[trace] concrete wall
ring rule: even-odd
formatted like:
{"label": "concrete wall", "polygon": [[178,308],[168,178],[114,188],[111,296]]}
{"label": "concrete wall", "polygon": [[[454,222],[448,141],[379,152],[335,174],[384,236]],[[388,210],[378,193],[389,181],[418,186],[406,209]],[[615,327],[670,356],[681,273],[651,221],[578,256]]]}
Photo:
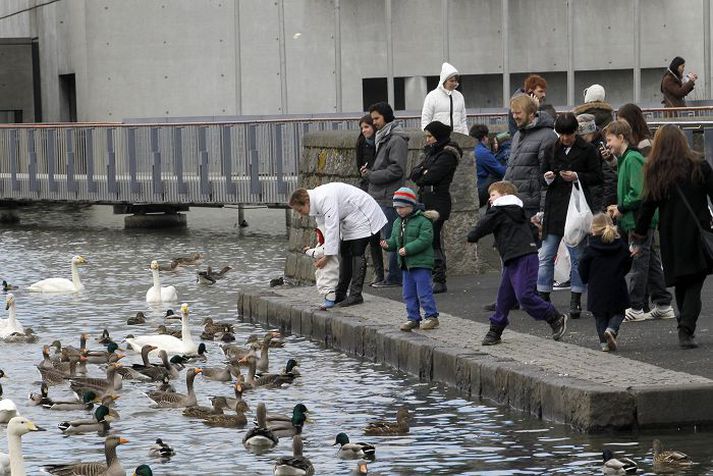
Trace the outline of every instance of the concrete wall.
{"label": "concrete wall", "polygon": [[[31,40],[0,40],[0,111],[20,111],[23,122],[31,122],[34,118],[34,105],[32,51]],[[14,113],[1,113],[0,122],[6,121],[14,122]]]}
{"label": "concrete wall", "polygon": [[[73,0],[49,4],[0,20],[0,38],[39,38],[44,121],[57,120],[63,116],[59,74],[76,74],[78,120],[119,120],[127,117],[196,116],[334,112],[362,110],[362,79],[387,77],[387,45],[393,45],[393,77],[405,78],[437,75],[442,61],[447,59],[460,69],[468,107],[500,107],[503,102],[503,86],[508,78],[513,90],[528,72],[541,72],[550,83],[550,103],[566,104],[568,95],[568,2],[564,0],[390,0],[171,0]],[[595,81],[605,86],[613,103],[633,101],[635,0],[580,0],[569,3],[573,9],[572,38],[575,79],[572,94],[579,103],[582,89]],[[699,0],[639,0],[641,29],[641,102],[659,103],[658,81],[665,67],[676,54],[686,57],[689,69],[702,75],[691,99],[705,98],[703,2]],[[6,0],[0,3],[0,17],[39,4],[31,0]],[[507,33],[510,47],[503,53],[503,7],[508,4]],[[385,22],[386,5],[391,5],[392,37],[388,37]],[[7,58],[0,69],[8,69]]]}

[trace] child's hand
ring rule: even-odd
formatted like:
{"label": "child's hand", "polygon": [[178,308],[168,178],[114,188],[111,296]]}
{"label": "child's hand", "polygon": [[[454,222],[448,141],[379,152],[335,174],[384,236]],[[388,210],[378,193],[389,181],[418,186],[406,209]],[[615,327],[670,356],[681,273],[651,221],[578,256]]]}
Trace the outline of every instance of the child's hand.
{"label": "child's hand", "polygon": [[398,252],[400,256],[406,256],[406,249],[403,247],[399,249]]}
{"label": "child's hand", "polygon": [[314,264],[314,267],[319,269],[324,267],[325,266],[327,262],[328,256],[322,256],[314,261],[313,266]]}
{"label": "child's hand", "polygon": [[381,240],[379,244],[384,249],[388,249],[388,244],[386,240]]}
{"label": "child's hand", "polygon": [[304,248],[302,249],[303,253],[310,249],[310,247],[308,246],[304,246],[306,247],[302,247]]}

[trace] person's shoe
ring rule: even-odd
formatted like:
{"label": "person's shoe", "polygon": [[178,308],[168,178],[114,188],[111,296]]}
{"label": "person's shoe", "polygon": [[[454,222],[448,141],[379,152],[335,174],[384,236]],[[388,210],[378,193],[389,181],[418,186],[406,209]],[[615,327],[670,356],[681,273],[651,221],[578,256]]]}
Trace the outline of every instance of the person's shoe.
{"label": "person's shoe", "polygon": [[432,290],[433,294],[437,294],[447,292],[447,288],[446,283],[442,282],[434,282],[433,285]]}
{"label": "person's shoe", "polygon": [[420,327],[420,321],[414,320],[408,320],[400,326],[400,330],[405,332],[409,332]]}
{"label": "person's shoe", "polygon": [[678,334],[679,342],[679,346],[684,349],[691,349],[699,347],[694,339],[693,335],[692,335],[687,331],[683,329],[679,329]]}
{"label": "person's shoe", "polygon": [[[491,303],[483,306],[483,310],[493,312],[496,310],[496,303]],[[514,306],[513,306],[511,310],[520,310],[520,307],[519,302],[516,302]]]}
{"label": "person's shoe", "polygon": [[550,293],[548,292],[544,292],[538,291],[538,296],[539,294],[540,298],[547,302],[551,302],[550,297]]}
{"label": "person's shoe", "polygon": [[342,301],[336,304],[335,307],[347,307],[355,305],[361,304],[364,302],[363,298],[361,294],[357,295],[351,295],[346,298]]}
{"label": "person's shoe", "polygon": [[566,330],[567,319],[567,315],[565,314],[556,313],[555,317],[554,317],[547,321],[552,329],[552,336],[553,340],[558,341],[562,338]]}
{"label": "person's shoe", "polygon": [[561,282],[555,281],[553,284],[553,290],[566,290],[571,288],[571,280],[566,280],[568,281]]}
{"label": "person's shoe", "polygon": [[609,346],[606,342],[602,342],[601,344],[600,342],[600,347],[602,352],[609,352],[610,350]]}
{"label": "person's shoe", "polygon": [[625,312],[624,318],[624,322],[639,322],[651,319],[650,318],[649,315],[642,310],[638,309],[628,308]]}
{"label": "person's shoe", "polygon": [[490,328],[483,340],[481,344],[484,346],[496,345],[501,343],[501,336],[504,328],[495,326],[491,324]]}
{"label": "person's shoe", "polygon": [[336,304],[337,303],[333,300],[327,299],[326,298],[320,307],[321,310],[327,310],[333,308]]}
{"label": "person's shoe", "polygon": [[572,292],[571,295],[569,310],[569,315],[571,319],[579,319],[581,315],[581,293]]}
{"label": "person's shoe", "polygon": [[382,281],[371,284],[371,287],[376,288],[388,288],[399,287],[402,285],[399,283],[393,283],[386,280]]}
{"label": "person's shoe", "polygon": [[384,280],[383,276],[375,276],[373,280],[370,282],[370,286],[372,286],[377,283],[384,281]]}
{"label": "person's shoe", "polygon": [[437,317],[427,317],[423,322],[423,324],[419,327],[423,330],[430,330],[435,329],[439,327],[439,321]]}
{"label": "person's shoe", "polygon": [[671,319],[675,318],[675,312],[671,305],[663,306],[655,305],[654,309],[649,312],[650,319]]}
{"label": "person's shoe", "polygon": [[607,342],[608,350],[613,351],[617,351],[616,334],[612,329],[608,328],[604,331],[604,336]]}

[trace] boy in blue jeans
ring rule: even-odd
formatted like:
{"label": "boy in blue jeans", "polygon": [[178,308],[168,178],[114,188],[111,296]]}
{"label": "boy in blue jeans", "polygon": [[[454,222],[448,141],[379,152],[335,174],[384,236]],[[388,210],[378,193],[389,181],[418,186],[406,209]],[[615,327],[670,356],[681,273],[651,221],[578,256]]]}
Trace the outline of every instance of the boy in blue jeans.
{"label": "boy in blue jeans", "polygon": [[[432,291],[432,270],[434,262],[433,239],[433,226],[432,222],[438,219],[438,212],[430,210],[424,212],[414,208],[417,203],[417,196],[410,188],[402,187],[395,192],[393,199],[393,205],[399,217],[395,220],[390,239],[381,241],[381,247],[388,251],[397,251],[398,264],[402,271],[403,285],[402,289],[407,311],[407,321],[399,327],[403,331],[408,332],[419,327],[425,330],[435,329],[439,326],[438,313]],[[425,319],[422,326],[420,308],[424,309]]]}
{"label": "boy in blue jeans", "polygon": [[500,343],[502,333],[508,324],[508,313],[519,302],[521,308],[537,320],[544,320],[552,327],[552,339],[559,341],[565,332],[567,316],[558,312],[554,306],[540,297],[536,290],[539,262],[536,243],[537,239],[533,226],[525,214],[522,201],[516,196],[517,189],[510,181],[499,181],[490,185],[488,189],[491,206],[475,228],[468,233],[467,242],[475,242],[493,232],[495,239],[495,243],[503,262],[501,281],[496,300],[496,309],[490,320],[490,328],[481,345],[495,345]]}

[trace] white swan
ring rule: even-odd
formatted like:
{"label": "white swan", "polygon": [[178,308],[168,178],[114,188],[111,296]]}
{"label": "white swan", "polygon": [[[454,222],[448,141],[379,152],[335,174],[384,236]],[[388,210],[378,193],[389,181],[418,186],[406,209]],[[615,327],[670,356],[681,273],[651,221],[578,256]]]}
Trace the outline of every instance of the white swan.
{"label": "white swan", "polygon": [[150,303],[156,303],[174,301],[178,300],[176,289],[173,286],[161,287],[159,272],[159,263],[155,260],[153,260],[150,266],[153,277],[153,286],[146,292],[146,301]]}
{"label": "white swan", "polygon": [[73,256],[71,263],[71,271],[72,281],[65,278],[50,278],[39,281],[29,286],[28,291],[48,293],[71,293],[80,291],[84,289],[84,285],[80,281],[78,270],[78,266],[86,264],[87,262],[83,256]]}
{"label": "white swan", "polygon": [[170,354],[194,354],[198,352],[198,347],[193,340],[189,324],[189,306],[185,303],[181,305],[182,319],[182,338],[180,339],[170,335],[160,334],[132,337],[126,339],[127,344],[136,352],[140,352],[144,345],[150,345],[157,348],[151,352],[156,353],[163,350]]}
{"label": "white swan", "polygon": [[[12,400],[8,399],[2,399],[3,392],[2,385],[0,385],[0,423],[7,423],[14,417],[18,416],[17,408],[15,404]],[[0,370],[0,378],[5,377],[4,371]]]}
{"label": "white swan", "polygon": [[11,419],[7,427],[8,454],[0,453],[0,474],[16,476],[26,476],[21,441],[21,436],[31,431],[44,431],[44,429],[36,425],[30,420],[22,416],[18,416]]}
{"label": "white swan", "polygon": [[3,339],[16,332],[22,334],[25,332],[21,323],[16,320],[15,305],[15,296],[10,292],[6,297],[6,309],[8,312],[8,319],[0,319],[0,339]]}

